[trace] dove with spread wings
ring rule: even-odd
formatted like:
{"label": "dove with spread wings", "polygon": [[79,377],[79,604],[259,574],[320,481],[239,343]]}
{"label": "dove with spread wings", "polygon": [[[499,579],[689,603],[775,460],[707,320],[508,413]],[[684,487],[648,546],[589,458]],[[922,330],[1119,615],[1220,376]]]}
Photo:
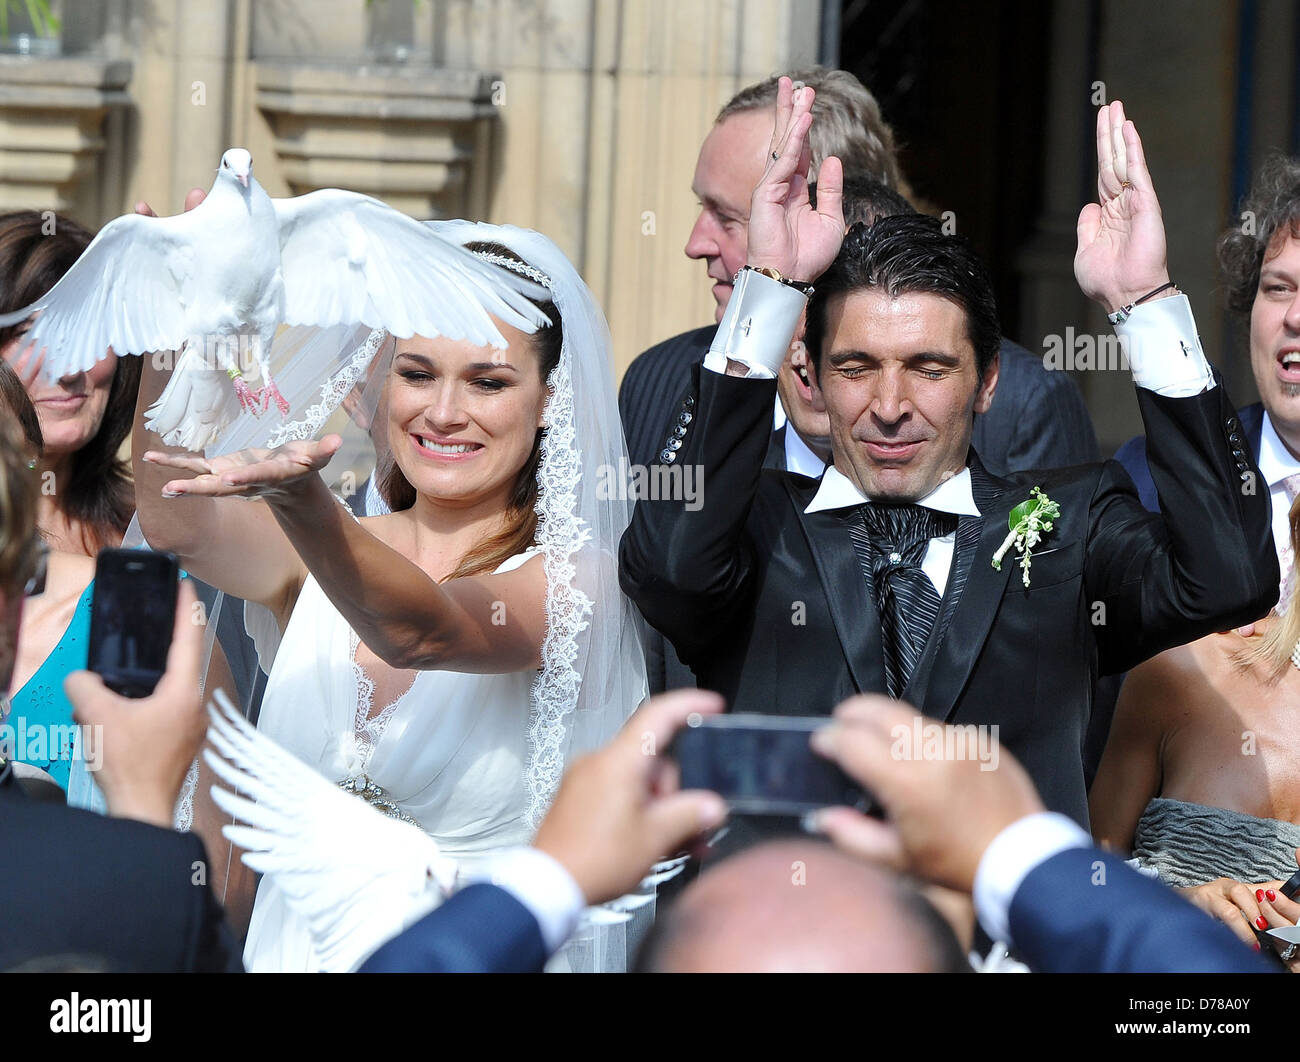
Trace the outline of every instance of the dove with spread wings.
{"label": "dove with spread wings", "polygon": [[[250,152],[233,147],[225,152],[210,192],[194,210],[173,217],[122,216],[107,224],[58,283],[35,303],[0,317],[1,328],[35,317],[15,355],[44,349],[43,374],[51,380],[86,370],[105,357],[175,350],[180,353],[166,389],[146,414],[146,425],[168,444],[198,450],[212,443],[241,410],[261,414],[275,404],[283,416],[289,410],[270,375],[270,348],[280,324],[322,327],[345,324],[382,328],[400,338],[446,336],[500,349],[508,346],[492,318],[529,333],[549,322],[525,296],[535,290],[527,280],[497,267],[444,240],[426,226],[366,195],[331,188],[284,200],[270,198],[254,177]],[[257,381],[246,378],[256,362]]]}
{"label": "dove with spread wings", "polygon": [[[350,791],[329,781],[245,720],[221,690],[216,690],[208,738],[214,749],[203,752],[208,764],[233,792],[214,784],[211,791],[215,804],[239,821],[222,829],[225,837],[244,850],[242,860],[249,868],[269,876],[309,926],[321,972],[354,971],[369,955],[438,906],[457,886],[457,866],[415,822],[405,820],[399,807],[384,800],[382,791],[365,786]],[[583,912],[583,923],[590,926],[628,921],[635,911],[654,900],[656,886],[680,872],[686,860],[682,857],[655,864],[634,892]]]}

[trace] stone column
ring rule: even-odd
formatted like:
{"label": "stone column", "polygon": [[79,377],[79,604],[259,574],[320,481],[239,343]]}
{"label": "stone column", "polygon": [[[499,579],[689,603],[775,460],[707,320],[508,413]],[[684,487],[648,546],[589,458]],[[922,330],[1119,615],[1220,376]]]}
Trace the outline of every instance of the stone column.
{"label": "stone column", "polygon": [[99,179],[105,145],[104,126],[108,113],[129,103],[125,88],[132,72],[130,62],[88,57],[57,57],[47,58],[0,56],[0,211],[23,208],[57,210],[94,224],[102,220]]}
{"label": "stone column", "polygon": [[811,0],[718,0],[705,4],[683,0],[446,0],[438,52],[448,66],[500,70],[498,135],[494,137],[488,220],[535,227],[556,241],[577,265],[609,317],[619,374],[637,353],[661,339],[713,320],[713,304],[702,266],[681,253],[698,209],[690,187],[698,149],[718,109],[738,88],[776,72],[815,61],[820,7]]}

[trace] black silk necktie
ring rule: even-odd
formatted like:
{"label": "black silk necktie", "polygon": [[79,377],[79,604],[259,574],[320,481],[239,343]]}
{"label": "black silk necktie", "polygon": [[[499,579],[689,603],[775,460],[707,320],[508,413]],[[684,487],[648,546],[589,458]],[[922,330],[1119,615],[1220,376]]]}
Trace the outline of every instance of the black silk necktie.
{"label": "black silk necktie", "polygon": [[867,504],[857,509],[857,519],[850,521],[850,536],[865,574],[869,572],[874,599],[882,623],[882,642],[888,693],[895,698],[901,695],[923,653],[941,606],[941,597],[921,566],[931,539],[954,533],[958,517],[919,506],[882,506]]}

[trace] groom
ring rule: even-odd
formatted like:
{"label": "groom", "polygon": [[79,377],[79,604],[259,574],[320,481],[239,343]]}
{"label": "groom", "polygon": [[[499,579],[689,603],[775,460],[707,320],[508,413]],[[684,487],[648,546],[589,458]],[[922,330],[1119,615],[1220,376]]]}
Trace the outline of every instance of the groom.
{"label": "groom", "polygon": [[[1100,200],[1080,216],[1076,276],[1084,293],[1104,305],[1129,346],[1163,516],[1145,512],[1123,470],[1112,462],[994,478],[969,447],[974,415],[988,408],[998,380],[998,323],[988,275],[962,239],[944,234],[934,219],[900,216],[842,235],[839,162],[822,163],[815,210],[808,203],[805,156],[812,94],[782,81],[769,166],[752,202],[748,261],[667,446],[677,463],[700,467],[704,506],[694,513],[679,500],[640,501],[620,551],[623,588],[694,670],[701,686],[723,692],[735,712],[821,715],[858,690],[902,696],[938,721],[986,726],[1027,768],[1048,807],[1087,824],[1082,750],[1097,675],[1118,672],[1168,647],[1264,615],[1277,597],[1267,495],[1243,492],[1244,465],[1227,438],[1237,429],[1233,406],[1203,357],[1187,301],[1168,284],[1163,224],[1136,132],[1117,102],[1098,114]],[[805,305],[815,398],[829,414],[834,462],[820,480],[762,468],[779,365]],[[992,562],[1041,487],[1036,541],[1009,544],[998,569]]]}

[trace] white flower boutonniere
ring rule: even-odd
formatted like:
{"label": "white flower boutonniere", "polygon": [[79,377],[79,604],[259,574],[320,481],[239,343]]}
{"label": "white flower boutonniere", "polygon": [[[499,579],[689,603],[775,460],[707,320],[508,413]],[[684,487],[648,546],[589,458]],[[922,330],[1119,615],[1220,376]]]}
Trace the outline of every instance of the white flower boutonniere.
{"label": "white flower boutonniere", "polygon": [[1055,520],[1060,518],[1060,505],[1049,498],[1036,485],[1031,492],[1031,497],[1011,510],[1008,518],[1009,532],[992,559],[992,567],[1000,572],[1003,557],[1014,544],[1020,556],[1020,564],[1023,574],[1023,584],[1027,589],[1030,585],[1030,571],[1032,552],[1043,536],[1053,530]]}

